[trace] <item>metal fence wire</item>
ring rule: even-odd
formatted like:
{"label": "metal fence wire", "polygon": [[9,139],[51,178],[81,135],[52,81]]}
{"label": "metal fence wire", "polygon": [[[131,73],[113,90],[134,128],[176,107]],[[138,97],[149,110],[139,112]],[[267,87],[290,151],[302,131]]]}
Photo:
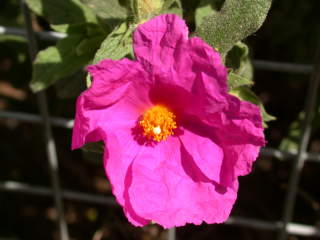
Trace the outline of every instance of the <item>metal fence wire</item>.
{"label": "metal fence wire", "polygon": [[[314,66],[301,64],[282,63],[259,60],[254,60],[253,65],[257,69],[298,74],[305,74],[310,75],[309,89],[305,101],[305,116],[302,128],[298,152],[287,152],[269,148],[262,149],[260,155],[284,158],[294,158],[286,198],[284,204],[284,211],[282,215],[282,220],[271,222],[255,219],[231,216],[225,224],[243,226],[257,229],[275,231],[279,232],[278,240],[285,240],[288,234],[300,236],[320,237],[320,228],[315,226],[306,225],[292,222],[292,219],[299,181],[303,165],[307,161],[312,161],[320,163],[320,154],[308,153],[307,148],[310,139],[311,125],[318,87],[320,79],[320,60],[319,56]],[[69,238],[67,225],[64,216],[63,199],[69,199],[113,207],[117,205],[115,201],[112,197],[108,197],[61,189],[59,181],[58,164],[56,148],[52,132],[51,127],[55,126],[69,129],[73,127],[73,120],[54,117],[50,117],[48,110],[45,90],[37,94],[38,104],[40,115],[18,112],[0,111],[0,118],[13,119],[28,122],[38,123],[43,125],[44,138],[46,145],[47,158],[51,176],[51,188],[36,186],[20,182],[8,181],[0,182],[0,190],[2,191],[53,197],[58,214],[57,223],[61,240],[68,240]],[[34,32],[31,22],[30,13],[24,1],[25,0],[21,0],[21,8],[23,13],[25,25],[25,29],[0,26],[0,34],[4,34],[17,35],[26,37],[28,41],[29,53],[32,60],[34,59],[37,53],[37,43],[35,39],[36,34],[40,39],[55,40],[66,36],[63,34],[52,32]],[[168,240],[176,240],[176,232],[174,228],[169,230]]]}

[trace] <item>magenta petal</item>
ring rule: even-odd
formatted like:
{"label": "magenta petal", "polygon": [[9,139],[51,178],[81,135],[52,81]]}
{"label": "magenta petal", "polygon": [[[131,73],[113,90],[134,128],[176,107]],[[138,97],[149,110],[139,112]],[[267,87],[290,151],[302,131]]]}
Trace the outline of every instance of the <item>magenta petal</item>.
{"label": "magenta petal", "polygon": [[184,147],[188,152],[192,154],[192,158],[196,165],[195,167],[199,168],[204,175],[210,180],[217,182],[215,183],[220,183],[220,177],[222,164],[224,157],[223,149],[210,139],[205,137],[200,136],[191,132],[187,130],[184,130],[182,135],[179,137],[181,140]]}
{"label": "magenta petal", "polygon": [[128,87],[132,82],[145,80],[147,84],[148,80],[141,68],[139,63],[126,59],[116,61],[112,60],[104,60],[95,65],[91,65],[87,67],[88,70],[93,80],[93,81],[90,87],[85,93],[90,96],[90,104],[94,105],[94,107],[105,107],[115,102],[121,98],[127,90]]}
{"label": "magenta petal", "polygon": [[[234,101],[238,102],[238,107],[231,112],[228,117],[232,120],[226,125],[225,130],[231,132],[229,143],[227,140],[225,145],[229,145],[226,151],[229,159],[236,157],[237,161],[236,161],[234,166],[235,170],[235,176],[242,176],[247,174],[251,172],[253,162],[257,159],[261,147],[265,145],[264,133],[263,132],[261,112],[259,107],[251,103],[243,101],[236,100]],[[241,135],[242,140],[238,139]]]}
{"label": "magenta petal", "polygon": [[108,134],[105,140],[105,144],[106,148],[104,155],[104,167],[109,180],[111,184],[113,193],[116,198],[118,202],[124,209],[125,214],[131,223],[136,226],[142,226],[150,222],[149,221],[137,215],[131,204],[128,200],[128,187],[130,184],[130,180],[131,176],[130,167],[135,158],[138,156],[141,151],[141,146],[134,139],[132,132],[132,128],[135,126],[136,122],[132,121],[125,124],[119,124],[118,126],[114,126],[117,130]]}
{"label": "magenta petal", "polygon": [[253,162],[257,159],[261,147],[265,145],[262,123],[261,113],[259,107],[249,102],[242,101],[230,95],[228,100],[229,104],[229,109],[225,112],[214,114],[208,119],[211,125],[215,128],[215,132],[219,139],[219,145],[223,148],[225,159],[223,163],[221,179],[223,185],[229,186],[238,176],[243,176],[251,172]]}
{"label": "magenta petal", "polygon": [[163,72],[172,65],[174,60],[173,55],[175,51],[175,47],[182,42],[187,40],[188,36],[188,30],[186,25],[184,21],[179,17],[175,15],[166,14],[168,15],[161,15],[152,19],[145,23],[138,26],[134,33],[134,49],[135,55],[138,61],[142,63],[146,62],[153,65],[157,65]]}
{"label": "magenta petal", "polygon": [[138,64],[125,59],[117,62],[109,60],[103,61],[88,68],[93,78],[93,82],[90,88],[83,93],[78,99],[73,137],[72,148],[77,148],[88,142],[103,140],[105,144],[104,162],[106,173],[111,183],[113,192],[119,204],[123,206],[126,215],[133,225],[140,226],[147,224],[149,221],[138,216],[126,199],[127,192],[127,188],[125,184],[129,167],[140,150],[141,146],[134,139],[133,129],[136,127],[137,121],[143,112],[151,106],[149,98],[149,84]]}
{"label": "magenta petal", "polygon": [[188,223],[201,224],[203,220],[208,223],[219,223],[225,221],[229,215],[237,195],[237,181],[234,182],[233,188],[225,188],[211,182],[204,182],[200,172],[195,168],[190,168],[190,166],[196,166],[194,159],[177,138],[170,138],[167,142],[162,142],[153,148],[144,148],[143,152],[137,156],[132,165],[132,181],[129,190],[130,201],[137,214],[145,219],[149,219],[167,228],[175,226],[182,226]]}
{"label": "magenta petal", "polygon": [[221,112],[228,108],[227,85],[227,70],[222,61],[220,54],[210,46],[199,38],[195,37],[188,40],[180,54],[176,54],[177,57],[174,68],[176,71],[181,83],[192,93],[195,99],[202,99],[204,111],[207,113]]}
{"label": "magenta petal", "polygon": [[124,122],[131,120],[137,120],[140,115],[151,105],[149,98],[149,84],[141,70],[140,65],[125,59],[118,61],[107,60],[88,67],[93,77],[93,82],[91,86],[78,97],[76,110],[75,123],[73,130],[72,149],[78,148],[88,142],[94,142],[102,140],[108,129],[112,129],[113,123]]}
{"label": "magenta petal", "polygon": [[[207,93],[215,97],[216,90],[223,94],[227,93],[227,70],[223,63],[222,59],[219,53],[214,49],[198,37],[193,37],[179,47],[174,55],[175,59],[174,69],[177,73],[177,75],[181,80],[185,86],[190,86],[189,89],[193,92],[192,88],[193,83],[197,81],[197,77],[199,77],[199,74],[203,74],[207,75],[210,80],[203,83],[205,88],[209,87]],[[210,92],[213,87],[216,88],[214,92]]]}
{"label": "magenta petal", "polygon": [[[110,81],[107,87],[102,87],[99,82],[102,81],[107,81],[107,75],[102,78],[98,77],[94,78],[94,82],[91,87],[81,94],[77,101],[77,107],[72,139],[72,149],[78,148],[88,142],[94,142],[102,140],[106,132],[116,130],[115,124],[133,120],[137,121],[138,117],[151,105],[149,98],[149,87],[147,82],[137,69],[132,68],[131,72],[124,75],[118,75],[119,79],[117,80]],[[127,83],[125,79],[126,77],[132,80]],[[123,84],[119,84],[119,82],[126,82]]]}
{"label": "magenta petal", "polygon": [[[199,224],[204,221],[208,223],[220,223],[227,219],[237,196],[238,184],[238,177],[249,173],[261,147],[265,144],[260,111],[258,107],[228,94],[227,83],[227,71],[218,52],[199,38],[188,39],[188,30],[183,20],[174,15],[160,15],[138,26],[134,34],[134,49],[137,61],[123,59],[118,61],[106,60],[87,68],[93,78],[92,86],[78,97],[72,147],[77,148],[88,142],[103,140],[105,144],[104,161],[105,170],[112,186],[113,193],[121,206],[130,222],[136,226],[142,226],[153,221],[165,227],[181,226],[187,223]],[[145,111],[158,104],[163,105],[175,114],[178,127],[175,131],[175,135],[158,143],[147,141],[137,123]]]}

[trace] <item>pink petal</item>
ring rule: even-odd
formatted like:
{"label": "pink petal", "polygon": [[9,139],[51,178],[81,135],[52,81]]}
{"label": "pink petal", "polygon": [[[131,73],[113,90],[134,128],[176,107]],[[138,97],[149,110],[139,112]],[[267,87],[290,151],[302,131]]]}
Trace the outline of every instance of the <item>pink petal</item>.
{"label": "pink petal", "polygon": [[148,79],[141,68],[139,63],[126,59],[122,59],[117,61],[111,60],[104,60],[95,65],[91,65],[87,67],[88,70],[93,80],[93,81],[89,89],[85,92],[91,98],[88,104],[92,104],[96,107],[105,107],[115,102],[122,97],[127,90],[128,86],[133,82],[143,79],[148,83]]}
{"label": "pink petal", "polygon": [[[199,224],[203,221],[210,223],[219,223],[225,221],[229,215],[237,195],[238,183],[237,177],[249,173],[261,147],[265,143],[263,134],[262,121],[259,108],[250,103],[241,101],[227,93],[227,72],[218,53],[199,38],[188,39],[188,30],[183,20],[174,15],[161,15],[139,26],[134,34],[134,49],[138,62],[125,59],[117,61],[105,60],[88,68],[93,78],[92,86],[78,98],[72,148],[78,148],[87,142],[103,140],[105,144],[104,163],[106,172],[117,200],[121,204],[128,219],[136,226],[143,226],[152,220],[165,227],[181,226],[187,223]],[[141,129],[136,129],[137,121],[144,111],[155,104],[165,104],[176,114],[180,132],[159,143],[146,142],[141,133]]]}
{"label": "pink petal", "polygon": [[[201,102],[202,106],[196,108],[199,110],[192,114],[201,116],[203,111],[218,112],[227,108],[227,71],[223,64],[220,54],[199,38],[195,38],[187,39],[188,32],[184,21],[175,15],[160,15],[141,25],[137,28],[134,34],[134,47],[136,56],[138,60],[144,67],[145,71],[149,72],[153,77],[153,81],[157,86],[166,85],[175,85],[176,88],[180,87],[189,92],[193,100],[197,104],[192,104],[191,108]],[[188,104],[185,104],[185,109],[189,110]],[[166,98],[170,101],[173,96]],[[190,104],[190,101],[185,102]]]}
{"label": "pink petal", "polygon": [[174,71],[176,75],[175,78],[179,78],[180,85],[184,86],[189,91],[193,94],[194,98],[203,103],[202,109],[207,113],[221,112],[228,108],[227,85],[227,70],[223,64],[222,59],[219,53],[199,38],[195,37],[188,40],[180,49],[179,53],[175,54],[175,62]]}
{"label": "pink petal", "polygon": [[155,83],[150,91],[150,100],[155,104],[159,104],[167,106],[171,110],[179,117],[181,115],[193,115],[197,116],[200,115],[204,115],[204,110],[203,106],[204,106],[202,99],[197,98],[191,93],[184,88],[176,85],[163,83]]}
{"label": "pink petal", "polygon": [[89,69],[93,77],[93,82],[90,88],[85,91],[78,97],[76,110],[75,123],[73,130],[72,149],[78,148],[88,142],[93,142],[102,140],[108,129],[112,129],[113,124],[134,120],[136,121],[138,118],[151,104],[149,100],[149,84],[144,75],[140,70],[140,64],[124,59],[119,61],[105,60],[96,65],[90,66]]}
{"label": "pink petal", "polygon": [[183,133],[179,137],[181,140],[184,147],[188,152],[192,153],[193,162],[197,165],[193,167],[196,167],[200,169],[197,171],[203,173],[207,179],[203,179],[204,182],[210,180],[217,182],[215,183],[220,183],[220,178],[222,163],[224,158],[224,154],[222,149],[213,140],[206,137],[203,137],[184,129]]}
{"label": "pink petal", "polygon": [[134,33],[134,50],[136,58],[139,62],[148,64],[157,65],[163,72],[172,66],[174,59],[173,55],[175,47],[182,42],[187,40],[188,35],[188,31],[187,27],[185,23],[181,18],[176,15],[168,14],[164,15],[161,15],[152,19],[145,23],[138,26]]}
{"label": "pink petal", "polygon": [[203,181],[203,175],[195,163],[192,150],[188,151],[180,142],[178,138],[171,137],[166,141],[160,143],[153,148],[145,149],[137,156],[132,165],[131,173],[132,175],[130,186],[128,187],[129,193],[129,200],[138,215],[151,220],[167,228],[175,226],[182,226],[188,223],[201,224],[203,220],[208,223],[219,223],[225,221],[229,215],[235,200],[238,185],[236,180],[232,188],[226,188],[209,181]]}
{"label": "pink petal", "polygon": [[129,220],[133,225],[137,226],[141,226],[145,225],[149,223],[149,221],[137,215],[131,204],[128,200],[128,190],[127,190],[130,179],[130,175],[131,165],[135,158],[138,156],[142,149],[142,147],[134,138],[134,134],[132,133],[132,129],[136,123],[134,121],[128,124],[115,126],[115,130],[112,131],[110,130],[105,140],[104,167],[107,175],[112,187],[112,191],[118,202],[123,208],[126,215]]}
{"label": "pink petal", "polygon": [[229,108],[227,112],[217,113],[208,118],[210,125],[214,127],[219,144],[223,149],[225,158],[222,167],[222,184],[228,186],[239,176],[245,175],[251,172],[253,162],[257,159],[261,147],[265,145],[260,108],[249,102],[241,101],[233,96],[229,96]]}
{"label": "pink petal", "polygon": [[[207,88],[207,93],[215,97],[216,92],[218,91],[223,94],[227,93],[227,70],[223,63],[222,59],[219,53],[214,49],[198,37],[194,37],[187,40],[189,41],[179,44],[184,45],[176,49],[174,67],[173,69],[175,70],[183,85],[187,87],[190,91],[194,91],[192,87],[197,80],[198,74],[203,74],[208,76],[208,80],[203,81],[204,86],[202,87]],[[210,91],[215,88],[214,92]]]}

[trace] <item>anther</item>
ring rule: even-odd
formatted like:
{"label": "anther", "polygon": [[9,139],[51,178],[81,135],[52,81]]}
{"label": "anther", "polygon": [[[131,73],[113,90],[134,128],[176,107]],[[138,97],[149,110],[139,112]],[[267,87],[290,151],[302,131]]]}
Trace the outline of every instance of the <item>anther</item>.
{"label": "anther", "polygon": [[142,119],[139,123],[142,128],[143,132],[143,135],[147,137],[149,139],[159,142],[163,140],[166,140],[169,136],[174,134],[173,130],[177,128],[177,125],[175,120],[176,116],[164,106],[157,105],[153,107],[152,107],[145,112],[142,117]]}

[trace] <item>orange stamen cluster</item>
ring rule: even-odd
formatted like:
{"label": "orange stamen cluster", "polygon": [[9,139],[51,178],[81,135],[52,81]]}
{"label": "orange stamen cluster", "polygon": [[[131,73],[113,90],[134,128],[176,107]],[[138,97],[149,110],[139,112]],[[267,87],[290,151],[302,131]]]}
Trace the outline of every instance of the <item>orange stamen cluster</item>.
{"label": "orange stamen cluster", "polygon": [[177,128],[177,125],[175,120],[176,116],[165,107],[160,105],[157,105],[147,110],[143,115],[142,119],[139,123],[143,130],[143,135],[147,137],[149,139],[159,142],[163,140],[166,140],[169,136],[174,134],[173,130]]}

